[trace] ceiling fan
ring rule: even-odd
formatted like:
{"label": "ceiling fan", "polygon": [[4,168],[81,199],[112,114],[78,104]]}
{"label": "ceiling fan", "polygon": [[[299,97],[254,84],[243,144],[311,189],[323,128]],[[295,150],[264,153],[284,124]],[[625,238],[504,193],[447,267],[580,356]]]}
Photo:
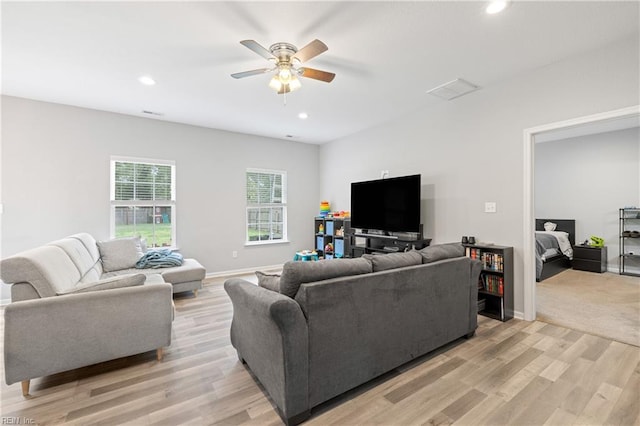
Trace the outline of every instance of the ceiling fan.
{"label": "ceiling fan", "polygon": [[240,41],[241,44],[268,60],[274,63],[272,67],[253,70],[231,74],[232,77],[237,79],[271,72],[275,72],[269,84],[272,89],[276,90],[278,94],[284,94],[296,90],[302,86],[297,76],[318,80],[325,82],[331,82],[334,78],[336,74],[320,70],[306,67],[298,67],[301,63],[306,62],[329,49],[322,41],[316,39],[311,42],[299,50],[293,44],[282,42],[272,44],[268,50],[253,40],[246,40]]}

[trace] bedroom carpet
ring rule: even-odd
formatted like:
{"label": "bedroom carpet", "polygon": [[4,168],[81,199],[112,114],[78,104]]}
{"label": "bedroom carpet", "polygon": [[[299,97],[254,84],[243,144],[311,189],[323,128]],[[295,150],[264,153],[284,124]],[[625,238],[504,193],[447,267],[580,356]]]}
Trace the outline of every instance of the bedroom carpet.
{"label": "bedroom carpet", "polygon": [[600,274],[570,269],[537,284],[537,320],[566,327],[630,344],[640,347],[640,278],[609,273]]}

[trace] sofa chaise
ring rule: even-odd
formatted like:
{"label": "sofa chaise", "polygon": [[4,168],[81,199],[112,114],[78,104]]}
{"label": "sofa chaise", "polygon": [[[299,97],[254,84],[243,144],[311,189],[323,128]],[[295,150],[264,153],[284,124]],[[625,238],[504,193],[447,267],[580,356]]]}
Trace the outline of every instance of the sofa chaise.
{"label": "sofa chaise", "polygon": [[196,260],[187,259],[183,265],[173,268],[142,270],[132,269],[114,270],[119,264],[127,266],[132,262],[131,256],[137,256],[132,239],[113,240],[112,245],[97,243],[89,233],[79,233],[17,254],[0,261],[0,277],[4,283],[11,284],[11,303],[5,307],[4,342],[5,378],[7,385],[21,381],[23,394],[27,396],[31,379],[135,354],[156,350],[158,359],[162,358],[162,348],[170,345],[173,314],[172,292],[200,289],[206,272]]}
{"label": "sofa chaise", "polygon": [[231,340],[240,360],[247,365],[269,394],[285,424],[297,424],[309,417],[311,408],[433,350],[462,337],[472,337],[477,327],[477,284],[481,267],[479,261],[466,258],[461,244],[442,244],[411,252],[312,262],[286,262],[280,276],[257,273],[259,286],[238,278],[228,279],[224,285],[233,305]]}

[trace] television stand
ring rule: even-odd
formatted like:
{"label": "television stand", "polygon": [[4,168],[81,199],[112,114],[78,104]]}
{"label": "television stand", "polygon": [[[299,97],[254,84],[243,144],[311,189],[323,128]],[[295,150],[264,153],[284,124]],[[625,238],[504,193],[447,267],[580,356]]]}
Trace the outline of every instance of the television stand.
{"label": "television stand", "polygon": [[421,224],[419,233],[397,233],[401,235],[388,235],[388,233],[362,232],[355,232],[351,234],[354,242],[351,246],[351,257],[360,257],[364,254],[379,254],[409,251],[413,249],[419,250],[426,247],[430,244],[431,239],[423,238],[422,226]]}
{"label": "television stand", "polygon": [[396,240],[399,238],[396,236],[383,234],[369,233],[355,233],[352,235],[356,237],[367,238],[388,239],[392,240]]}

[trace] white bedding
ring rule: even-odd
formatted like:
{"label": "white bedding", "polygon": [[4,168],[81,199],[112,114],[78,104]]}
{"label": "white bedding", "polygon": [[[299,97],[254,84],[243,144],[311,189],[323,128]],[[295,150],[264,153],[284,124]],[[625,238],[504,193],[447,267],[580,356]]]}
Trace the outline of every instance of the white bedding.
{"label": "white bedding", "polygon": [[542,261],[546,261],[549,257],[550,258],[554,257],[560,254],[560,251],[557,249],[553,248],[551,249],[547,249],[541,256]]}
{"label": "white bedding", "polygon": [[535,231],[538,233],[546,234],[554,236],[557,240],[559,244],[560,249],[564,255],[571,259],[573,258],[573,252],[571,244],[568,237],[570,235],[566,232],[562,231]]}

